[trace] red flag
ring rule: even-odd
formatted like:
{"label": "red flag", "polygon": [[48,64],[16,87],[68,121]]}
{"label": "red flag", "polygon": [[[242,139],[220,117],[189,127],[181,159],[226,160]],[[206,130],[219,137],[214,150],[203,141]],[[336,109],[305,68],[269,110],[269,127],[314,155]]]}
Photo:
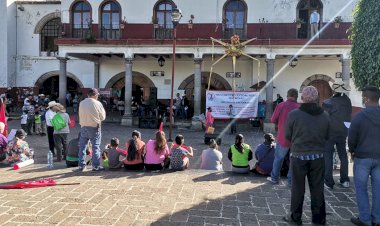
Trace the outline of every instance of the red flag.
{"label": "red flag", "polygon": [[22,182],[17,183],[15,184],[0,186],[0,189],[17,189],[32,188],[45,187],[49,186],[64,185],[77,185],[81,183],[71,183],[59,184],[54,180],[50,178],[45,178],[47,179],[42,179],[34,181]]}
{"label": "red flag", "polygon": [[159,131],[161,131],[162,133],[163,129],[163,122],[161,122],[159,127]]}
{"label": "red flag", "polygon": [[3,132],[3,135],[6,136],[7,136],[7,131],[8,127],[5,114],[5,103],[4,105],[3,100],[1,100],[0,105],[0,122],[3,122],[5,124],[5,128]]}

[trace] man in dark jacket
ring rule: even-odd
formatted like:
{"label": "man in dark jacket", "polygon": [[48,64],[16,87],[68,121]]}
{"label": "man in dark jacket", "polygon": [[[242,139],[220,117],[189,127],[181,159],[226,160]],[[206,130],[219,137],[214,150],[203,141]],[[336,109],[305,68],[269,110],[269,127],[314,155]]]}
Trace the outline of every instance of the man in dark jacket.
{"label": "man in dark jacket", "polygon": [[348,166],[348,160],[346,148],[346,138],[348,134],[348,130],[343,122],[350,122],[351,120],[352,106],[350,98],[345,94],[350,91],[349,85],[343,82],[341,83],[334,83],[332,87],[334,91],[334,95],[330,98],[324,101],[323,107],[329,115],[331,124],[329,141],[327,142],[325,151],[324,155],[325,161],[325,184],[328,188],[333,189],[335,183],[333,177],[333,158],[336,145],[337,152],[339,156],[340,162],[340,179],[338,183],[343,187],[347,188],[349,187]]}
{"label": "man in dark jacket", "polygon": [[291,207],[290,214],[284,217],[284,220],[290,223],[301,225],[303,220],[301,220],[305,189],[305,177],[308,177],[309,186],[311,197],[312,222],[315,224],[326,224],[326,214],[324,194],[324,159],[323,155],[325,146],[329,136],[330,123],[328,114],[318,105],[318,92],[316,88],[312,86],[308,86],[303,89],[301,98],[302,103],[299,109],[296,109],[289,113],[285,128],[285,136],[291,143],[291,171],[292,177],[291,200]]}
{"label": "man in dark jacket", "polygon": [[[363,105],[366,107],[362,112],[358,113],[351,123],[348,139],[349,150],[354,159],[354,182],[356,190],[356,197],[359,214],[359,218],[351,218],[351,222],[357,225],[369,225],[380,226],[380,144],[380,105],[379,107],[380,92],[378,88],[374,87],[367,87],[362,90]],[[371,210],[368,195],[368,180],[371,175],[372,199],[372,212]]]}

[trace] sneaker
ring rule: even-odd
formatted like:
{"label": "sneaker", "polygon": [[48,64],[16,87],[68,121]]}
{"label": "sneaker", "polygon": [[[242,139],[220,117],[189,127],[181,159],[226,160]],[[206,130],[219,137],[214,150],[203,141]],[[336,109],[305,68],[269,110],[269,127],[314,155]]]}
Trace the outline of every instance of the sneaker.
{"label": "sneaker", "polygon": [[334,186],[332,186],[334,185],[330,186],[326,184],[324,184],[325,189],[332,190],[333,190]]}
{"label": "sneaker", "polygon": [[101,171],[105,170],[104,167],[100,166],[96,167],[94,167],[93,166],[92,171]]}
{"label": "sneaker", "polygon": [[356,225],[359,226],[370,226],[368,225],[363,222],[358,218],[353,218],[355,217],[351,218],[351,222]]}
{"label": "sneaker", "polygon": [[267,177],[267,181],[268,181],[274,184],[278,184],[280,182],[274,181],[271,177]]}
{"label": "sneaker", "polygon": [[302,225],[302,220],[294,220],[291,214],[284,216],[283,219],[286,223],[287,222],[291,225]]}
{"label": "sneaker", "polygon": [[79,172],[84,172],[86,170],[86,166],[79,166],[77,170]]}
{"label": "sneaker", "polygon": [[347,181],[343,182],[343,183],[340,181],[338,181],[338,184],[344,188],[349,188],[350,187],[350,183]]}

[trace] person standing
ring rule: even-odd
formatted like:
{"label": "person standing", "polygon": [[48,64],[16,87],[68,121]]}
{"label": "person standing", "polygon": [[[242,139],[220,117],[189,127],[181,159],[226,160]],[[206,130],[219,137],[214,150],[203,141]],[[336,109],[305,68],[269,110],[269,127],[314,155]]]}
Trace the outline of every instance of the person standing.
{"label": "person standing", "polygon": [[229,105],[229,109],[228,114],[230,118],[230,133],[231,135],[237,133],[236,124],[235,116],[237,115],[234,108],[233,109],[233,105]]}
{"label": "person standing", "polygon": [[179,93],[176,94],[175,105],[174,103],[175,107],[175,117],[179,117],[182,118],[182,99]]}
{"label": "person standing", "polygon": [[311,200],[312,224],[326,224],[326,211],[324,193],[324,163],[323,155],[325,146],[329,136],[330,123],[328,114],[318,105],[319,97],[317,89],[311,85],[303,88],[301,97],[302,103],[299,109],[294,110],[289,113],[285,128],[285,138],[291,142],[291,165],[290,163],[292,177],[291,198],[291,205],[290,214],[282,218],[287,222],[298,225],[302,224],[302,217],[305,187],[305,178],[307,175],[310,192]]}
{"label": "person standing", "polygon": [[49,149],[53,154],[55,157],[55,153],[54,149],[55,147],[53,134],[54,132],[54,128],[51,122],[52,119],[56,113],[55,112],[53,108],[53,107],[57,105],[58,104],[54,101],[52,101],[48,103],[48,108],[47,106],[48,111],[45,113],[45,117],[47,129],[47,134],[49,145]]}
{"label": "person standing", "polygon": [[330,128],[330,137],[327,143],[324,155],[325,161],[325,184],[329,189],[333,189],[334,185],[333,172],[333,158],[336,145],[337,152],[339,156],[340,162],[340,179],[338,182],[342,187],[347,188],[349,187],[348,167],[348,160],[346,148],[346,139],[348,134],[348,130],[344,123],[345,122],[351,122],[352,106],[351,101],[346,93],[350,91],[350,87],[344,83],[334,83],[332,87],[335,94],[330,98],[324,101],[322,106],[327,113],[329,114],[330,118],[331,127]]}
{"label": "person standing", "polygon": [[[367,225],[380,226],[380,140],[380,105],[379,107],[380,92],[378,88],[369,86],[362,89],[362,98],[365,109],[356,115],[350,126],[348,136],[348,142],[349,150],[353,157],[354,161],[354,182],[356,190],[356,197],[359,214],[359,218],[351,218],[351,222],[357,225]],[[369,177],[371,178],[372,196],[372,209],[371,209],[367,190]]]}
{"label": "person standing", "polygon": [[53,134],[54,140],[55,148],[57,152],[57,161],[66,160],[67,150],[67,143],[68,135],[70,132],[69,126],[70,122],[70,120],[69,116],[66,112],[66,110],[63,105],[59,104],[57,104],[54,108],[56,112],[56,114],[60,114],[64,120],[66,126],[59,130],[55,129]]}
{"label": "person standing", "polygon": [[[320,15],[317,10],[314,10],[312,14],[311,12],[310,18],[311,32],[311,38],[312,38],[318,33],[320,20]],[[318,35],[314,38],[319,39],[319,35]]]}
{"label": "person standing", "polygon": [[206,114],[206,133],[208,132],[208,128],[211,127],[213,127],[214,119],[214,117],[212,115],[212,108],[210,107],[207,108],[208,112]]}
{"label": "person standing", "polygon": [[100,155],[101,133],[101,122],[105,120],[106,116],[105,110],[102,104],[98,100],[99,93],[97,89],[93,88],[88,91],[88,97],[79,103],[79,124],[81,125],[79,145],[80,149],[79,154],[79,171],[84,171],[86,167],[85,159],[86,153],[86,146],[90,140],[92,147],[92,171],[99,171],[104,169],[100,164]]}
{"label": "person standing", "polygon": [[[277,124],[278,128],[277,142],[275,150],[275,158],[273,162],[273,168],[272,166],[271,176],[266,179],[275,184],[279,183],[280,173],[284,160],[289,151],[290,146],[290,142],[285,138],[285,126],[287,118],[289,113],[295,109],[299,108],[299,104],[297,103],[298,95],[298,91],[295,89],[289,89],[287,93],[287,100],[284,102],[279,104],[276,108],[271,119],[272,123]],[[288,174],[288,185],[291,185],[291,172],[289,169]]]}

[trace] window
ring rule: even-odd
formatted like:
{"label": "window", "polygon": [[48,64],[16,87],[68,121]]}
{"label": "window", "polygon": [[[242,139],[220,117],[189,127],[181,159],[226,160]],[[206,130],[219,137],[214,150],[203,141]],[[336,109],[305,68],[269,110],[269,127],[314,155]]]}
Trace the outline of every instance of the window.
{"label": "window", "polygon": [[41,40],[41,44],[40,48],[41,52],[57,52],[58,50],[58,46],[54,44],[54,39],[59,37],[61,20],[60,18],[54,18],[46,23],[41,31],[40,36]]}
{"label": "window", "polygon": [[224,17],[223,21],[224,29],[224,38],[230,39],[229,38],[234,35],[239,35],[241,39],[245,39],[246,35],[246,18],[247,10],[246,5],[243,1],[239,0],[230,0],[225,4],[224,9]]}
{"label": "window", "polygon": [[158,26],[159,27],[155,29],[155,35],[156,39],[170,39],[172,38],[172,34],[173,26],[171,14],[173,6],[173,3],[170,1],[160,1],[155,7],[155,14],[154,16],[157,22]]}
{"label": "window", "polygon": [[120,22],[121,18],[120,7],[118,3],[111,1],[109,1],[104,4],[101,9],[101,26],[102,38],[105,39],[119,39],[120,37]]}
{"label": "window", "polygon": [[72,21],[73,33],[73,37],[81,38],[85,38],[90,32],[92,22],[91,11],[91,7],[88,2],[80,1],[75,4],[72,9]]}

